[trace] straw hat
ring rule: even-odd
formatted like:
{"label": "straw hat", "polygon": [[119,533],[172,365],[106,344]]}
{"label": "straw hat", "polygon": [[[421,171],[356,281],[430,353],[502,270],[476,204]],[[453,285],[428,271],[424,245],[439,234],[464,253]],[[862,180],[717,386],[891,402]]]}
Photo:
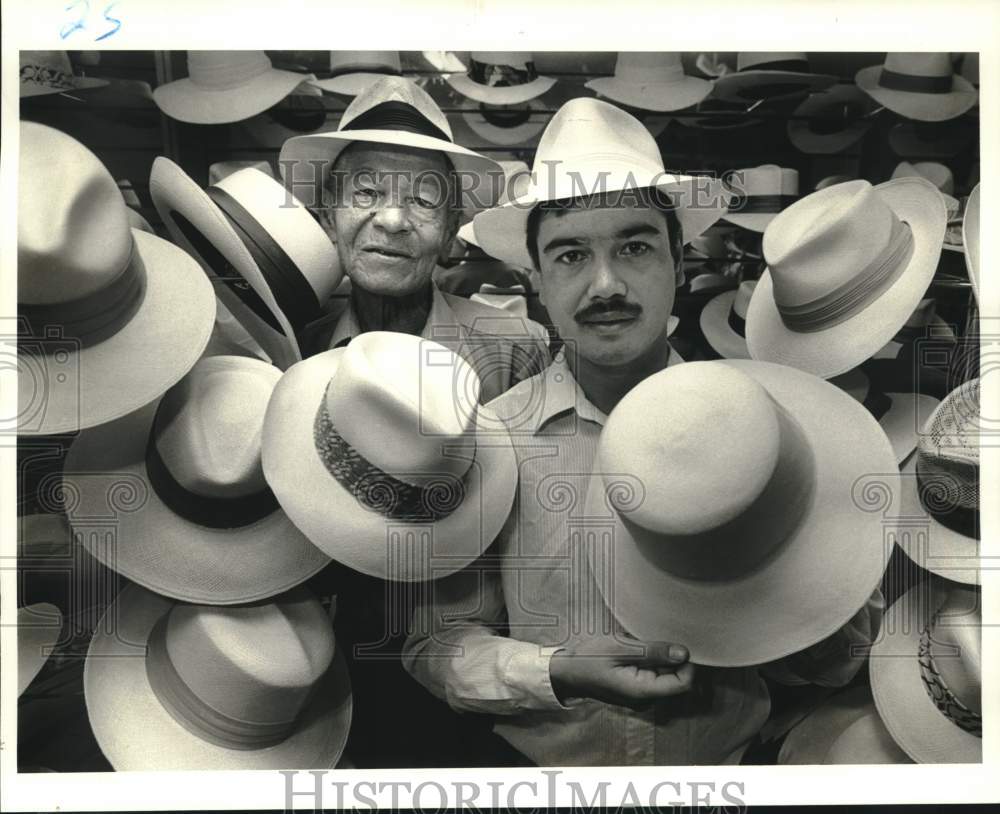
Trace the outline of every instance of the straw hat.
{"label": "straw hat", "polygon": [[979,298],[980,256],[980,185],[976,184],[971,193],[967,202],[962,223],[962,238],[965,249],[966,265],[977,303]]}
{"label": "straw hat", "polygon": [[[261,464],[261,437],[267,405],[281,372],[270,364],[245,356],[213,356],[204,358],[160,402],[112,424],[81,434],[67,456],[64,478],[75,505],[67,510],[75,530],[91,555],[128,578],[160,594],[183,601],[220,605],[256,601],[289,589],[318,572],[330,561],[289,520],[266,484]],[[143,485],[130,504],[116,512],[117,535],[110,545],[87,531],[87,519],[108,513],[108,472]]]}
{"label": "straw hat", "polygon": [[52,649],[59,642],[62,626],[62,615],[58,608],[50,603],[37,603],[17,609],[17,695],[22,695],[49,659]]}
{"label": "straw hat", "polygon": [[445,79],[452,88],[464,96],[479,102],[496,105],[517,105],[538,97],[550,90],[557,81],[553,78],[538,75],[534,65],[533,56],[527,52],[471,52],[469,72],[446,75]]}
{"label": "straw hat", "polygon": [[886,612],[880,637],[873,646],[869,662],[871,683],[875,703],[882,720],[894,740],[917,763],[978,763],[982,762],[981,599],[978,588],[933,579],[918,584],[897,600]]}
{"label": "straw hat", "polygon": [[839,184],[854,180],[856,180],[856,176],[845,174],[834,174],[836,175],[827,176],[817,182],[814,188],[814,191],[818,191]]}
{"label": "straw hat", "polygon": [[209,167],[209,185],[217,184],[227,177],[242,169],[253,168],[274,179],[274,174],[269,161],[261,160],[231,160],[212,163]]}
{"label": "straw hat", "polygon": [[686,243],[701,234],[724,213],[729,197],[718,180],[666,174],[658,146],[646,128],[634,117],[614,105],[596,99],[576,98],[563,105],[550,121],[536,151],[530,181],[522,192],[506,204],[477,214],[474,219],[476,236],[486,254],[523,268],[530,268],[534,265],[526,245],[527,222],[531,209],[538,203],[574,198],[581,194],[581,187],[589,192],[612,193],[639,188],[654,187],[674,200]]}
{"label": "straw hat", "polygon": [[885,569],[883,549],[871,542],[882,537],[883,516],[858,509],[853,496],[855,481],[865,473],[895,471],[893,452],[880,427],[861,405],[822,379],[787,367],[744,360],[693,362],[657,373],[635,386],[613,410],[602,433],[586,500],[587,526],[604,548],[588,547],[590,561],[606,603],[628,632],[640,639],[677,642],[689,647],[692,663],[731,667],[761,664],[798,652],[832,635],[865,605]]}
{"label": "straw hat", "polygon": [[861,364],[889,342],[922,300],[936,269],[946,224],[945,204],[936,188],[925,179],[903,178],[874,187],[862,180],[840,184],[810,194],[790,206],[773,219],[764,236],[763,249],[768,265],[757,286],[747,316],[747,345],[753,358],[790,365],[823,377],[835,376]]}
{"label": "straw hat", "polygon": [[780,765],[818,765],[823,763],[829,749],[842,733],[858,719],[869,714],[877,714],[869,686],[863,685],[840,690],[831,695],[789,730],[781,746],[776,763]]}
{"label": "straw hat", "polygon": [[685,74],[680,52],[622,52],[618,54],[613,77],[599,77],[586,82],[585,86],[609,100],[640,109],[659,112],[664,112],[683,109],[698,103],[708,96],[712,89],[712,83],[707,80]]}
{"label": "straw hat", "polygon": [[835,154],[845,150],[858,142],[870,128],[872,123],[866,116],[875,108],[872,100],[854,85],[838,84],[820,92],[812,94],[796,108],[786,127],[789,140],[801,152],[809,154]]}
{"label": "straw hat", "polygon": [[410,335],[386,332],[366,332],[354,338],[346,348],[327,351],[294,365],[281,379],[269,404],[264,426],[263,461],[265,477],[292,521],[330,557],[368,575],[399,581],[425,581],[459,570],[479,556],[498,534],[512,506],[516,482],[516,463],[509,435],[493,413],[479,404],[480,379],[466,361],[439,344]]}
{"label": "straw hat", "polygon": [[356,96],[367,90],[369,86],[385,75],[401,75],[402,71],[399,51],[330,51],[330,74],[328,78],[313,80],[310,84],[328,92],[351,96]]}
{"label": "straw hat", "polygon": [[810,73],[806,54],[799,52],[764,52],[760,53],[738,53],[737,58],[737,71],[720,76],[715,82],[713,96],[720,100],[746,102],[785,96],[796,93],[815,92],[834,85],[838,80],[835,76]]}
{"label": "straw hat", "polygon": [[216,294],[278,366],[285,368],[302,357],[296,336],[308,323],[322,316],[323,309],[343,276],[338,254],[326,233],[302,204],[289,195],[281,183],[255,168],[242,169],[203,190],[176,164],[163,156],[154,159],[149,188],[155,205],[173,240],[199,262],[215,285]]}
{"label": "straw hat", "polygon": [[745,323],[747,310],[757,281],[743,281],[736,290],[724,292],[710,300],[702,310],[699,320],[702,333],[712,349],[722,357],[732,359],[750,359],[745,336]]}
{"label": "straw hat", "polygon": [[19,72],[20,76],[19,95],[21,99],[43,95],[65,93],[103,87],[109,84],[107,80],[74,75],[67,51],[19,51]]}
{"label": "straw hat", "polygon": [[533,146],[544,129],[548,119],[548,108],[540,99],[532,99],[515,106],[506,106],[502,108],[494,108],[469,99],[464,99],[460,104],[462,120],[473,133],[491,144],[505,146],[517,146],[523,149]]}
{"label": "straw hat", "polygon": [[18,197],[17,287],[19,326],[18,357],[18,435],[70,433],[120,417],[154,400],[182,377],[198,358],[210,337],[215,310],[211,287],[190,256],[169,242],[129,227],[128,209],[115,180],[92,152],[75,140],[55,129],[28,122],[21,122]]}
{"label": "straw hat", "polygon": [[[456,171],[463,174],[464,210],[476,210],[494,205],[499,193],[497,179],[501,172],[496,162],[455,143],[448,120],[433,99],[413,82],[402,77],[384,76],[354,98],[342,116],[336,131],[290,138],[282,145],[279,163],[286,187],[308,206],[319,206],[324,200],[323,186],[339,154],[351,144],[358,142],[411,147],[445,154]],[[470,186],[466,182],[469,176],[475,182]]]}
{"label": "straw hat", "polygon": [[871,706],[866,714],[858,718],[839,735],[829,749],[823,761],[827,765],[909,764],[913,762],[898,746],[881,720],[875,708]]}
{"label": "straw hat", "polygon": [[752,231],[763,233],[767,227],[781,211],[796,201],[799,194],[799,174],[797,170],[770,164],[746,169],[734,170],[726,180],[739,197],[732,204],[724,219],[729,222]]}
{"label": "straw hat", "polygon": [[903,476],[900,515],[927,523],[926,534],[900,534],[900,547],[919,566],[956,582],[980,584],[979,559],[980,522],[979,517],[979,434],[980,420],[979,397],[980,386],[978,378],[965,383],[948,395],[921,427],[916,455],[902,468]]}
{"label": "straw hat", "polygon": [[351,721],[352,703],[350,681],[344,659],[335,642],[330,617],[316,599],[301,587],[268,603],[229,607],[179,604],[131,584],[120,593],[102,621],[90,645],[84,668],[84,691],[91,727],[101,749],[116,771],[309,769],[334,768],[343,750]]}
{"label": "straw hat", "polygon": [[888,53],[883,64],[860,69],[855,76],[856,85],[881,105],[907,118],[922,121],[943,121],[957,117],[969,110],[976,102],[978,95],[976,90],[968,80],[954,73],[950,55],[946,53]]}
{"label": "straw hat", "polygon": [[197,124],[220,124],[242,121],[266,110],[281,101],[303,82],[315,79],[313,75],[275,69],[264,51],[187,51],[188,77],[159,86],[153,92],[154,101],[165,114],[180,121]]}
{"label": "straw hat", "polygon": [[945,201],[948,218],[951,219],[959,211],[959,201],[953,196],[954,188],[954,180],[952,172],[948,167],[941,163],[928,161],[913,163],[902,161],[897,165],[891,176],[891,180],[907,177],[921,177],[930,181],[939,191]]}

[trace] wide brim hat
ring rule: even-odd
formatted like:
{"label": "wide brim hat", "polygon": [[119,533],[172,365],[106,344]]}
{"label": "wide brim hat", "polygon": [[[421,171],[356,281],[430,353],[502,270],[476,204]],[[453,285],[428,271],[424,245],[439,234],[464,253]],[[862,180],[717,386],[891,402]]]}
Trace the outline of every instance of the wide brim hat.
{"label": "wide brim hat", "polygon": [[18,351],[18,434],[45,435],[72,433],[117,419],[155,400],[180,380],[197,361],[208,342],[215,317],[215,300],[211,285],[195,262],[186,252],[166,240],[133,228],[134,249],[145,270],[146,289],[141,304],[128,322],[112,336],[87,348],[67,340],[64,348],[55,348],[60,339],[52,338],[54,352],[41,355],[33,351],[32,342],[21,341]]}
{"label": "wide brim hat", "polygon": [[615,76],[595,78],[586,82],[585,87],[610,100],[635,108],[657,112],[666,112],[685,109],[699,103],[712,92],[712,82],[698,77],[685,75],[676,81],[658,83],[654,82],[627,82]]}
{"label": "wide brim hat", "polygon": [[907,118],[922,121],[943,121],[958,117],[973,107],[978,97],[976,89],[970,82],[960,75],[952,75],[952,91],[945,93],[919,93],[882,87],[878,82],[884,66],[880,64],[860,69],[855,76],[856,85],[881,105]]}
{"label": "wide brim hat", "polygon": [[[202,266],[199,272],[225,306],[238,320],[278,367],[285,368],[302,358],[294,329],[273,295],[261,270],[229,220],[203,189],[187,175],[183,169],[166,157],[158,156],[153,163],[150,178],[150,193],[155,206],[172,239]],[[243,278],[266,309],[269,318],[263,317],[246,304],[235,291],[219,278],[226,269],[219,269],[214,255],[219,255]],[[191,237],[197,239],[198,245],[192,242]]]}
{"label": "wide brim hat", "polygon": [[865,685],[841,690],[830,696],[788,731],[777,758],[778,765],[821,765],[827,753],[840,734],[857,720],[869,713],[876,713],[870,688]]}
{"label": "wide brim hat", "polygon": [[17,609],[17,693],[19,697],[25,691],[47,662],[53,648],[60,639],[62,624],[62,615],[58,607],[50,603],[37,603]]}
{"label": "wide brim hat", "polygon": [[[886,565],[882,543],[883,515],[858,508],[855,482],[866,473],[883,473],[895,470],[891,446],[874,418],[853,398],[815,376],[784,366],[741,359],[702,363],[728,365],[753,378],[796,421],[812,452],[815,484],[801,520],[785,541],[757,567],[736,577],[716,580],[683,578],[650,562],[619,515],[613,522],[613,569],[597,562],[593,545],[587,548],[593,573],[608,575],[597,580],[609,608],[629,633],[641,640],[677,642],[688,647],[691,662],[707,666],[736,667],[763,664],[800,651],[834,634],[864,606],[881,579]],[[608,514],[601,474],[595,473],[588,487],[586,516],[601,519]]]}
{"label": "wide brim hat", "polygon": [[890,128],[888,134],[888,143],[894,154],[902,158],[923,159],[937,159],[954,157],[967,148],[977,136],[978,131],[974,123],[970,124],[960,118],[937,124],[909,121],[900,122]]}
{"label": "wide brim hat", "polygon": [[904,751],[900,749],[881,720],[875,707],[871,706],[866,713],[848,726],[835,740],[827,751],[823,763],[827,765],[900,765],[913,763]]}
{"label": "wide brim hat", "polygon": [[541,75],[526,83],[512,86],[486,86],[472,80],[466,73],[453,73],[445,77],[446,82],[457,92],[470,99],[483,103],[497,105],[517,105],[534,99],[548,92],[556,84],[556,78]]}
{"label": "wide brim hat", "polygon": [[258,114],[277,104],[301,84],[316,78],[311,74],[302,74],[272,67],[234,88],[209,89],[197,84],[189,77],[162,85],[153,90],[153,98],[157,106],[167,115],[179,121],[195,124],[222,124],[242,121]]}
{"label": "wide brim hat", "polygon": [[348,96],[356,96],[364,92],[367,88],[387,74],[368,71],[360,71],[323,79],[310,80],[309,84],[329,93]]}
{"label": "wide brim hat", "polygon": [[805,154],[833,154],[841,152],[859,141],[871,127],[871,121],[860,117],[844,122],[842,127],[825,132],[819,130],[809,121],[810,117],[820,118],[824,112],[830,109],[849,105],[869,112],[874,106],[870,98],[853,85],[837,84],[820,93],[811,94],[794,112],[795,117],[787,123],[787,135],[793,146]]}
{"label": "wide brim hat", "polygon": [[732,289],[714,297],[703,307],[699,317],[699,323],[703,336],[714,351],[724,358],[733,359],[751,359],[745,337],[737,333],[729,323],[729,316],[738,291]]}
{"label": "wide brim hat", "polygon": [[[263,438],[262,460],[266,479],[289,517],[316,546],[333,559],[369,576],[400,581],[426,581],[458,571],[480,556],[499,533],[510,511],[516,487],[516,461],[510,436],[492,410],[478,406],[475,457],[464,479],[464,497],[459,507],[438,521],[409,523],[391,520],[364,505],[328,471],[315,445],[314,423],[328,385],[336,375],[345,349],[335,349],[315,355],[291,367],[278,383],[268,405]],[[463,448],[454,454],[468,457],[470,451]]]}
{"label": "wide brim hat", "polygon": [[[20,51],[20,61],[21,77],[19,85],[19,99],[93,89],[109,85],[109,81],[104,79],[74,75],[72,71],[72,66],[66,52],[54,51]],[[33,58],[40,61],[32,62]],[[29,69],[26,75],[25,67]],[[64,67],[68,70],[58,70]],[[33,73],[30,68],[36,69]]]}
{"label": "wide brim hat", "polygon": [[980,253],[980,184],[976,184],[967,201],[962,223],[962,236],[966,262],[969,277],[977,302],[980,296],[979,287],[979,280],[981,264]]}
{"label": "wide brim hat", "polygon": [[91,728],[102,751],[116,771],[325,769],[335,767],[346,743],[352,715],[351,683],[343,654],[338,646],[332,664],[301,713],[293,733],[278,745],[256,750],[230,749],[212,744],[189,731],[170,715],[150,686],[144,650],[155,625],[176,603],[132,584],[118,594],[92,640],[84,667],[84,691]]}
{"label": "wide brim hat", "polygon": [[937,707],[924,684],[918,658],[922,633],[945,601],[949,588],[946,580],[933,579],[919,583],[904,594],[885,612],[880,635],[873,645],[869,660],[870,677],[873,697],[881,719],[897,744],[917,763],[980,763],[982,759],[982,740],[951,722]]}
{"label": "wide brim hat", "polygon": [[776,96],[781,99],[795,93],[816,92],[836,84],[837,80],[835,76],[788,70],[745,70],[728,73],[715,80],[712,97],[724,101],[747,103],[754,99],[748,93],[751,89],[766,86],[788,86],[787,90]]}
{"label": "wide brim hat", "polygon": [[853,316],[829,328],[809,333],[793,331],[784,324],[775,302],[770,269],[765,269],[754,292],[747,314],[747,337],[749,350],[753,357],[795,367],[825,378],[844,373],[872,356],[889,342],[910,317],[927,290],[936,270],[944,235],[946,220],[945,206],[938,190],[925,180],[904,178],[877,185],[873,189],[901,220],[909,224],[913,240],[913,251],[907,266],[890,286],[868,306]]}
{"label": "wide brim hat", "polygon": [[528,147],[535,143],[545,128],[548,118],[545,105],[536,98],[523,103],[531,113],[529,119],[523,123],[510,127],[499,126],[485,119],[477,103],[471,100],[463,100],[461,107],[461,117],[466,126],[476,135],[492,144],[506,146],[517,145],[521,147]]}

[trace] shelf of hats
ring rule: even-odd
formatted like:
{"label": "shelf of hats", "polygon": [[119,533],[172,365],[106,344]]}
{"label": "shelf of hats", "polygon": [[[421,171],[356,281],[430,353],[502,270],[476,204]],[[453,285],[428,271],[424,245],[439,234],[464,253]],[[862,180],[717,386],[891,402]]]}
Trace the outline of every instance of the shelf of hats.
{"label": "shelf of hats", "polygon": [[[475,566],[491,543],[502,550],[516,496],[542,494],[543,472],[519,468],[502,416],[538,409],[532,439],[557,426],[573,398],[564,387],[575,317],[546,296],[545,264],[531,244],[548,205],[582,196],[548,191],[541,179],[551,164],[659,179],[611,188],[672,191],[667,221],[683,240],[648,296],[666,297],[668,364],[604,408],[575,409],[593,431],[587,461],[618,461],[653,496],[627,520],[609,495],[616,545],[602,592],[619,628],[647,640],[682,641],[695,667],[759,671],[771,709],[728,727],[747,736],[721,753],[642,757],[639,762],[848,763],[980,762],[979,624],[948,626],[948,614],[978,620],[979,62],[977,53],[593,53],[273,51],[22,51],[18,237],[18,767],[25,772],[621,763],[627,750],[583,754],[566,744],[592,741],[584,725],[521,718],[508,738],[501,703],[455,710],[448,678],[410,663],[406,627],[431,601],[437,583]],[[384,150],[404,163],[432,153],[466,176],[499,178],[490,195],[448,209],[424,286],[372,320],[371,277],[300,173],[313,162]],[[648,541],[704,539],[709,558],[652,557]],[[673,417],[725,452],[685,460]],[[523,404],[527,381],[544,382],[563,407]],[[815,679],[846,642],[853,659],[834,679]],[[753,555],[726,550],[734,528],[765,545]],[[410,257],[382,246],[379,264],[402,269]],[[419,234],[439,215],[431,206],[406,221]],[[485,337],[497,374],[466,348]],[[683,201],[698,186],[715,191],[710,207]],[[508,635],[514,641],[532,626],[510,614]],[[443,310],[455,317],[452,334],[434,334]],[[435,366],[420,353],[429,340],[447,362]],[[443,457],[441,434],[460,451]]]}

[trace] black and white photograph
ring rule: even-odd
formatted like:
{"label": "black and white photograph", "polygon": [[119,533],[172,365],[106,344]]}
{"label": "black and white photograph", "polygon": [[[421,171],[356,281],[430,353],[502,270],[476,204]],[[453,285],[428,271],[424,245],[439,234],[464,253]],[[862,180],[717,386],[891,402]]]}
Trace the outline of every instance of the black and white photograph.
{"label": "black and white photograph", "polygon": [[[915,10],[912,31],[875,36],[904,5],[856,10],[827,36],[790,36],[821,23],[828,8],[718,33],[689,27],[662,39],[613,27],[624,6],[523,36],[533,17],[514,23],[487,3],[432,37],[431,10],[407,36],[407,16],[346,14],[251,8],[227,30],[225,10],[162,6],[152,20],[131,3],[66,2],[19,30],[5,9],[3,60],[3,374],[2,763],[4,810],[499,808],[554,806],[760,810],[763,803],[1000,803],[996,744],[1000,667],[995,566],[1000,297],[980,248],[995,206],[980,178],[997,166],[999,12],[982,3],[953,4],[963,31],[937,29]],[[410,48],[346,50],[340,46],[399,41]]]}

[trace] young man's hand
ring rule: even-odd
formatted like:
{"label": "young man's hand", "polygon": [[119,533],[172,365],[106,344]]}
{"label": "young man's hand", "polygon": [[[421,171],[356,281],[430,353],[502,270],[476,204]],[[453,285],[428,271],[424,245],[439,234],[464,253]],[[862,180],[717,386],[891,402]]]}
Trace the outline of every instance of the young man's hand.
{"label": "young man's hand", "polygon": [[692,685],[694,666],[688,662],[688,650],[682,645],[663,642],[622,641],[609,637],[593,637],[575,640],[551,656],[549,669],[552,688],[562,703],[571,698],[586,697],[617,705],[638,708],[660,699],[688,691]]}

